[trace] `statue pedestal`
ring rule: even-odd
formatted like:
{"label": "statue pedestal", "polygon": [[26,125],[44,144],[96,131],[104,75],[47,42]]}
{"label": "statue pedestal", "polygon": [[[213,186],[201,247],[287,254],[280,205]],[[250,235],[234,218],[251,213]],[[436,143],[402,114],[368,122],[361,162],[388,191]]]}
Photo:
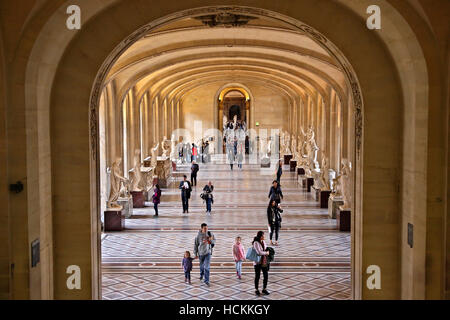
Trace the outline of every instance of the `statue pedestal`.
{"label": "statue pedestal", "polygon": [[284,157],[284,163],[285,165],[289,165],[290,163],[290,161],[293,157],[293,155],[285,154]]}
{"label": "statue pedestal", "polygon": [[104,230],[105,232],[112,231],[122,231],[125,227],[125,218],[122,214],[122,208],[108,208],[104,213]]}
{"label": "statue pedestal", "polygon": [[330,195],[328,199],[328,214],[330,218],[335,219],[336,219],[336,217],[339,206],[343,205],[343,201],[342,197],[331,195]]}
{"label": "statue pedestal", "polygon": [[320,201],[320,188],[318,188],[313,185],[311,188],[312,192],[313,192],[314,200],[318,202]]}
{"label": "statue pedestal", "polygon": [[343,208],[341,205],[338,209],[336,217],[337,221],[337,226],[339,231],[350,231],[351,229],[351,210],[347,208]]}
{"label": "statue pedestal", "polygon": [[151,156],[150,156],[146,158],[145,158],[143,162],[143,166],[146,167],[151,167]]}
{"label": "statue pedestal", "polygon": [[329,200],[329,199],[331,192],[330,190],[321,190],[320,193],[320,208],[328,208]]}
{"label": "statue pedestal", "polygon": [[261,168],[270,168],[270,158],[268,157],[265,157],[261,158],[261,165],[260,163]]}
{"label": "statue pedestal", "polygon": [[314,184],[314,178],[310,177],[307,177],[306,182],[306,184],[307,192],[311,192],[311,188]]}
{"label": "statue pedestal", "polygon": [[144,191],[133,191],[129,192],[131,193],[133,201],[133,208],[144,208],[145,206],[145,202]]}
{"label": "statue pedestal", "polygon": [[157,161],[157,165],[155,169],[155,174],[157,177],[158,183],[161,189],[162,188],[167,188],[170,182],[170,180],[172,172],[172,161],[167,157],[158,157]]}
{"label": "statue pedestal", "polygon": [[171,161],[172,165],[172,170],[173,172],[176,171],[177,165],[176,167],[176,162],[175,161]]}
{"label": "statue pedestal", "polygon": [[132,216],[133,206],[133,200],[131,195],[129,198],[119,198],[117,201],[117,202],[121,207],[122,205],[122,213],[125,218],[129,218]]}
{"label": "statue pedestal", "polygon": [[305,170],[303,168],[299,167],[297,169],[297,175],[305,175]]}
{"label": "statue pedestal", "polygon": [[297,161],[293,160],[290,160],[289,162],[290,168],[290,172],[295,172],[297,165]]}

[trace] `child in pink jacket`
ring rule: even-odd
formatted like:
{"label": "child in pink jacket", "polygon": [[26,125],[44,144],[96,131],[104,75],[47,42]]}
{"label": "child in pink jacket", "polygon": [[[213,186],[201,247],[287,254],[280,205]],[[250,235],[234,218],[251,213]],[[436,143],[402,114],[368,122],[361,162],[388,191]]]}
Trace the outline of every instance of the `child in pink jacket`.
{"label": "child in pink jacket", "polygon": [[245,253],[243,245],[241,243],[241,237],[237,236],[239,237],[236,237],[235,243],[232,248],[234,260],[236,264],[236,270],[238,279],[241,279],[242,271],[242,264],[245,259]]}

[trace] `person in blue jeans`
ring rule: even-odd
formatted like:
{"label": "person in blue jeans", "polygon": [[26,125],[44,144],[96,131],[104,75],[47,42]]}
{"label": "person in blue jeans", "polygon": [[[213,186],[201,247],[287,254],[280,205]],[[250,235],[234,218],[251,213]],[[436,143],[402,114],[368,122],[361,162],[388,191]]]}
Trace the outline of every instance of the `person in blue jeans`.
{"label": "person in blue jeans", "polygon": [[200,268],[200,282],[204,277],[204,282],[209,288],[210,284],[210,265],[212,250],[215,244],[215,239],[213,234],[209,231],[206,223],[201,223],[201,229],[195,239],[194,248],[194,252],[195,258],[199,258]]}
{"label": "person in blue jeans", "polygon": [[214,187],[211,181],[209,181],[207,185],[203,188],[204,194],[205,195],[204,199],[206,203],[206,212],[209,216],[211,213],[211,205],[213,202],[213,194],[212,194]]}

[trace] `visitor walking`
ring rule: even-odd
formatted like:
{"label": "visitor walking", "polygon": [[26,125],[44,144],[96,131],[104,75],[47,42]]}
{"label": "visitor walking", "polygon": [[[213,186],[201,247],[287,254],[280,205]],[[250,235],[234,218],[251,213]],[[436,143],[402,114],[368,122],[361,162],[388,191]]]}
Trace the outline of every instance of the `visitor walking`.
{"label": "visitor walking", "polygon": [[209,181],[207,185],[203,188],[204,193],[203,194],[203,200],[205,200],[206,204],[206,212],[209,216],[211,213],[211,205],[213,202],[213,195],[212,193],[214,189],[214,186],[213,186],[211,181]]}
{"label": "visitor walking", "polygon": [[269,251],[267,251],[267,247],[264,238],[264,232],[259,230],[252,243],[253,247],[256,252],[262,258],[257,262],[253,262],[255,273],[255,282],[254,280],[255,288],[255,294],[260,297],[261,293],[259,290],[259,283],[261,272],[262,270],[263,276],[263,288],[262,293],[266,295],[271,294],[267,291],[269,264],[268,259]]}
{"label": "visitor walking", "polygon": [[275,200],[277,204],[279,204],[283,198],[283,194],[280,186],[277,180],[274,180],[269,192],[269,199],[272,200],[270,201]]}
{"label": "visitor walking", "polygon": [[197,184],[197,174],[199,170],[199,165],[195,162],[197,161],[193,161],[191,167],[191,186],[196,186]]}
{"label": "visitor walking", "polygon": [[187,283],[191,284],[191,276],[190,274],[192,270],[192,263],[194,259],[195,258],[191,258],[191,255],[189,251],[186,251],[184,255],[184,257],[182,261],[182,266],[184,271],[185,279],[185,283]]}
{"label": "visitor walking", "polygon": [[183,181],[180,182],[179,189],[181,189],[181,196],[183,208],[183,213],[188,213],[189,205],[189,200],[191,193],[192,190],[190,182],[187,180],[187,176],[185,174],[183,177]]}
{"label": "visitor walking", "polygon": [[152,201],[154,206],[155,216],[158,216],[158,206],[160,202],[161,194],[161,190],[158,184],[156,184],[154,190],[154,192],[152,196]]}
{"label": "visitor walking", "polygon": [[276,173],[277,179],[276,179],[278,183],[279,185],[280,183],[280,182],[282,174],[282,166],[283,164],[281,160],[279,160],[278,165],[277,171]]}
{"label": "visitor walking", "polygon": [[236,266],[236,271],[238,279],[241,279],[242,273],[242,264],[245,259],[245,251],[243,246],[241,242],[241,237],[239,236],[235,238],[235,242],[232,248],[233,256]]}
{"label": "visitor walking", "polygon": [[192,157],[191,161],[193,162],[197,160],[198,153],[198,149],[196,145],[193,142],[192,145]]}
{"label": "visitor walking", "polygon": [[196,258],[199,257],[200,267],[200,281],[204,279],[204,283],[208,286],[210,286],[210,264],[212,252],[212,248],[214,247],[215,243],[215,239],[213,234],[209,230],[208,232],[208,227],[206,223],[201,223],[201,229],[195,239],[194,248],[194,253]]}
{"label": "visitor walking", "polygon": [[268,224],[270,236],[270,242],[272,246],[274,244],[272,241],[275,232],[275,245],[278,245],[279,231],[281,227],[282,218],[280,213],[284,212],[283,211],[280,206],[281,205],[277,204],[275,200],[271,200],[267,209],[267,214]]}

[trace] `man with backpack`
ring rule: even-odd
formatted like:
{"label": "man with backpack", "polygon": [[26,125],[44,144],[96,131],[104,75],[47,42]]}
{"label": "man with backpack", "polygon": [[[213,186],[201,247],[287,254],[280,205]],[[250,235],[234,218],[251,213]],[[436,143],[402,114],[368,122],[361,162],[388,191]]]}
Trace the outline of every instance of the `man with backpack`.
{"label": "man with backpack", "polygon": [[200,268],[200,281],[202,281],[204,276],[204,282],[209,288],[210,274],[210,264],[212,252],[213,248],[215,244],[215,238],[213,234],[209,231],[206,223],[201,223],[201,229],[195,239],[194,246],[194,256],[199,258]]}

